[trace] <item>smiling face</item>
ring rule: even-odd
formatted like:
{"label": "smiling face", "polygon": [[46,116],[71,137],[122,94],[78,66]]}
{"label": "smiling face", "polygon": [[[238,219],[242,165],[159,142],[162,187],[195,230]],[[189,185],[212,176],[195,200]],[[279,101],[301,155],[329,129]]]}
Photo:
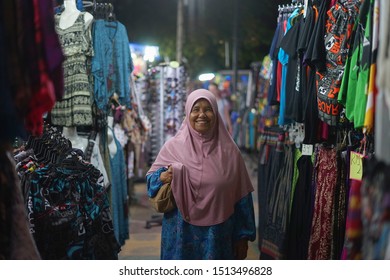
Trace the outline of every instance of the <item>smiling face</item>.
{"label": "smiling face", "polygon": [[214,113],[211,105],[208,100],[204,99],[198,99],[200,100],[196,101],[192,108],[190,113],[189,120],[191,127],[196,131],[202,134],[205,134],[211,130],[214,126],[216,119],[215,113]]}

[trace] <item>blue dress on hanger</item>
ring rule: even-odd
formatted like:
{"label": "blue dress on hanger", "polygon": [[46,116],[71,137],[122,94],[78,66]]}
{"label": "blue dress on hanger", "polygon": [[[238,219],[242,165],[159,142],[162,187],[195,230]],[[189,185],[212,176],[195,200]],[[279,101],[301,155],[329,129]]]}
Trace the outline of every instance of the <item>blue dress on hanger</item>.
{"label": "blue dress on hanger", "polygon": [[116,144],[117,150],[116,154],[112,158],[110,155],[111,179],[111,202],[112,216],[115,236],[121,247],[129,237],[128,207],[128,199],[126,171],[126,164],[123,150],[121,145],[115,136],[113,131],[113,140]]}
{"label": "blue dress on hanger", "polygon": [[126,27],[118,21],[108,21],[99,19],[94,21],[92,37],[93,37],[93,45],[95,54],[92,60],[92,74],[94,78],[94,98],[98,108],[106,112],[110,110],[109,101],[114,93],[118,94],[121,105],[131,108],[130,77],[133,67]]}
{"label": "blue dress on hanger", "polygon": [[[239,201],[236,205],[234,213],[229,219],[222,223],[212,226],[195,226],[184,221],[180,212],[177,208],[170,212],[164,214],[162,225],[161,244],[161,259],[166,260],[170,259],[185,260],[221,260],[234,259],[234,255],[233,246],[227,246],[237,240],[244,238],[254,242],[256,235],[256,231],[254,219],[254,212],[252,196],[251,193]],[[162,167],[155,172],[147,176],[148,197],[153,197],[158,191],[163,184],[159,178],[161,173],[168,169]]]}

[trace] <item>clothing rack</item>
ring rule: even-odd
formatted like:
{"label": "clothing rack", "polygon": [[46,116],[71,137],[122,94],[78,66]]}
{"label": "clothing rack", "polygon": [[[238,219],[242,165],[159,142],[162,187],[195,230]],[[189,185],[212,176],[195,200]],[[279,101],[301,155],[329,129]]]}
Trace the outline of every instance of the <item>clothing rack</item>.
{"label": "clothing rack", "polygon": [[116,17],[114,11],[114,6],[112,2],[110,1],[93,1],[92,5],[88,7],[90,7],[90,11],[94,16],[97,19],[104,19],[110,21],[115,21]]}
{"label": "clothing rack", "polygon": [[284,12],[292,12],[294,9],[302,7],[303,5],[302,1],[294,1],[290,4],[286,4],[278,5],[278,11],[279,13]]}
{"label": "clothing rack", "polygon": [[62,157],[72,150],[72,145],[69,139],[63,137],[61,133],[56,128],[46,124],[44,128],[43,136],[39,137],[34,137],[30,135],[25,148],[26,150],[31,149],[33,150],[36,157],[39,162],[47,164],[51,163],[55,163],[59,162]]}

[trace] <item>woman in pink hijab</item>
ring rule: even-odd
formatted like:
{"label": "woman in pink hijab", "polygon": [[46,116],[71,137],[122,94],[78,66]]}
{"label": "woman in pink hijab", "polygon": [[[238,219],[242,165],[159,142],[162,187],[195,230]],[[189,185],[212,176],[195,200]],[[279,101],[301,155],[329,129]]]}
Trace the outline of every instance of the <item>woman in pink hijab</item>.
{"label": "woman in pink hijab", "polygon": [[148,195],[153,198],[164,183],[170,182],[177,206],[173,211],[164,214],[162,226],[161,259],[246,259],[249,241],[254,241],[256,236],[252,195],[253,188],[244,162],[240,152],[223,123],[219,114],[216,99],[210,91],[203,89],[199,89],[194,91],[188,96],[185,107],[186,116],[178,133],[165,143],[147,174]]}

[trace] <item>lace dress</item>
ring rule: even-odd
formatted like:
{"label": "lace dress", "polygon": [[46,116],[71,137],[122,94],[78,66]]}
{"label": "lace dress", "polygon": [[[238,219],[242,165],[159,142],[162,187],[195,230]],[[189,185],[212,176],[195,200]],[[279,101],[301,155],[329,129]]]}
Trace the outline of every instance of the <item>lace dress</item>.
{"label": "lace dress", "polygon": [[85,13],[81,12],[75,22],[71,27],[64,29],[59,27],[60,15],[55,15],[55,26],[66,58],[63,64],[64,72],[64,95],[62,101],[57,101],[51,112],[51,120],[52,124],[62,126],[87,126],[92,125],[92,91],[93,89],[88,76],[87,65],[93,55],[93,50],[91,36],[91,28],[85,26],[85,22],[84,17]]}

